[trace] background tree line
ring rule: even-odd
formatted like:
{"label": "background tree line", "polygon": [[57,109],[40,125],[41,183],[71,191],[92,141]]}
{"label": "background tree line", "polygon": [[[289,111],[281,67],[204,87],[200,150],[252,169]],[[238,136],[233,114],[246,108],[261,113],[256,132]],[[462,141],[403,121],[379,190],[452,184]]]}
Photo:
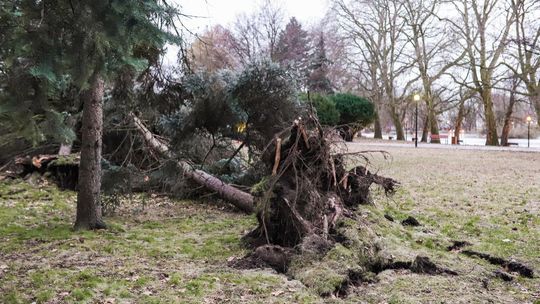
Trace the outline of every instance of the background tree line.
{"label": "background tree line", "polygon": [[382,138],[382,129],[395,131],[397,139],[405,140],[405,130],[412,125],[413,93],[422,94],[421,114],[422,141],[427,141],[429,134],[438,135],[441,128],[459,130],[465,128],[486,134],[486,145],[496,145],[507,142],[513,121],[516,126],[524,123],[527,115],[539,116],[538,87],[539,46],[538,1],[528,0],[453,1],[431,0],[395,0],[359,1],[333,0],[325,20],[306,29],[294,17],[286,19],[283,9],[269,1],[264,1],[259,10],[251,15],[241,15],[231,26],[217,25],[207,29],[189,48],[194,68],[207,70],[236,69],[255,59],[265,58],[277,63],[294,75],[299,89],[303,91],[330,93],[336,91],[351,92],[366,98],[375,104],[378,115],[373,126],[376,138]]}

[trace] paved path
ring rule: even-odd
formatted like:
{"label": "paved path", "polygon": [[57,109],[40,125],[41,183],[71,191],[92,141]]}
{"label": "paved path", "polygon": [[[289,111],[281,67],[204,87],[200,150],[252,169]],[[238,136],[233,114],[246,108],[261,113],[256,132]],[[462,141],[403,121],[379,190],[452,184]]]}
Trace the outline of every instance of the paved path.
{"label": "paved path", "polygon": [[[466,145],[433,144],[427,143],[418,143],[418,149],[442,149],[465,150],[499,151],[508,152],[517,152],[536,153],[540,153],[540,148],[512,147],[490,146]],[[410,148],[414,149],[414,142],[407,142],[385,141],[378,140],[376,141],[367,139],[357,139],[353,142],[348,144],[353,147],[358,148],[367,146],[372,147],[378,147],[382,148],[387,147],[406,148]]]}

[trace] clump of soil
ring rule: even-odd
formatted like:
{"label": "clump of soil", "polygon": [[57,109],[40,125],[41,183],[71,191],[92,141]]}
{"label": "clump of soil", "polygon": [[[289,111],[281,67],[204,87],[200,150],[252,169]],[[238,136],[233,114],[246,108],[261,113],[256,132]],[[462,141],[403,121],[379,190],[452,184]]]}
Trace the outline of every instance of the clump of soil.
{"label": "clump of soil", "polygon": [[530,267],[522,263],[518,262],[514,260],[509,260],[498,257],[493,256],[489,254],[479,252],[471,250],[463,250],[461,253],[468,256],[481,258],[485,260],[494,265],[498,265],[503,267],[509,271],[517,273],[523,277],[532,278],[534,277],[534,270]]}
{"label": "clump of soil", "polygon": [[415,218],[411,216],[408,216],[408,217],[400,223],[404,226],[412,226],[414,227],[421,226],[420,222]]}

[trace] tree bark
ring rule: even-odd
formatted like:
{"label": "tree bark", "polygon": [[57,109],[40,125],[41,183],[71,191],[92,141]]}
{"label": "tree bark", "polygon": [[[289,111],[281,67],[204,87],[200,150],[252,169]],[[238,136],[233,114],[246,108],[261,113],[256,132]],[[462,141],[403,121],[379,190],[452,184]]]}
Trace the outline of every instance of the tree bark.
{"label": "tree bark", "polygon": [[419,141],[426,143],[428,142],[428,137],[429,133],[428,128],[428,116],[424,117],[423,122],[422,133],[421,140]]}
{"label": "tree bark", "polygon": [[[501,145],[504,146],[508,146],[509,135],[511,127],[512,118],[514,106],[516,102],[516,99],[513,90],[510,94],[509,103],[505,114],[504,123],[501,136]],[[512,88],[515,90],[516,88],[517,87]]]}
{"label": "tree bark", "polygon": [[[251,194],[244,192],[225,183],[219,179],[201,170],[197,170],[185,161],[177,161],[178,166],[185,176],[200,185],[208,189],[217,193],[221,197],[241,210],[247,213],[254,213],[254,199]],[[139,118],[132,113],[129,114],[135,126],[151,148],[166,158],[174,158],[174,156],[167,145],[157,139],[146,127]]]}
{"label": "tree bark", "polygon": [[438,135],[440,135],[437,118],[434,107],[432,101],[428,108],[429,110],[428,116],[429,118],[429,124],[431,135],[435,135],[435,138],[432,137],[431,141],[429,142],[439,144],[441,143],[440,138]]}
{"label": "tree bark", "polygon": [[465,99],[462,99],[459,104],[459,108],[457,117],[456,119],[454,131],[455,143],[458,144],[460,143],[460,134],[462,127],[463,122],[465,115]]}
{"label": "tree bark", "polygon": [[495,115],[493,111],[493,103],[492,99],[491,90],[485,88],[482,92],[482,99],[484,107],[485,116],[486,136],[486,145],[494,146],[498,146],[499,144],[497,132],[497,128]]}
{"label": "tree bark", "polygon": [[540,86],[534,91],[532,96],[530,96],[530,100],[536,112],[536,117],[537,117],[536,121],[539,128],[540,126]]}
{"label": "tree bark", "polygon": [[374,122],[374,138],[377,139],[382,139],[382,130],[379,115],[377,111],[376,116],[376,118]]}
{"label": "tree bark", "polygon": [[390,105],[390,113],[392,121],[395,127],[396,133],[396,139],[399,140],[405,140],[405,136],[401,120],[395,105]]}
{"label": "tree bark", "polygon": [[77,206],[77,212],[75,226],[76,230],[104,229],[106,226],[102,219],[100,198],[101,180],[101,163],[102,141],[103,117],[103,110],[102,106],[104,91],[104,82],[99,75],[93,75],[90,87],[81,94],[83,102],[82,133],[81,158],[79,170]]}

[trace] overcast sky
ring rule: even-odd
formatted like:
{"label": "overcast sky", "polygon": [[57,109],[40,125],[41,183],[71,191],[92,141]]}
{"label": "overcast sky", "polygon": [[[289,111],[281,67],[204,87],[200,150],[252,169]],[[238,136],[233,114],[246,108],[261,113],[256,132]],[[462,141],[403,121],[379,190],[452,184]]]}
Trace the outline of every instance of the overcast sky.
{"label": "overcast sky", "polygon": [[[218,24],[226,26],[234,22],[235,18],[240,14],[244,13],[249,14],[255,11],[260,7],[262,0],[175,0],[173,1],[181,6],[181,13],[192,16],[192,18],[182,18],[183,26],[193,33],[201,33],[208,27]],[[294,16],[307,27],[311,25],[315,24],[323,18],[327,11],[329,6],[328,0],[272,0],[273,3],[283,7],[286,19]],[[172,45],[168,45],[166,54],[164,60],[164,65],[175,65],[179,48]]]}
{"label": "overcast sky", "polygon": [[[226,25],[234,21],[235,17],[242,13],[249,13],[255,11],[261,4],[262,0],[176,0],[182,7],[182,13],[197,16],[186,21],[185,25],[192,31],[198,32],[210,25],[219,24]],[[272,0],[285,9],[286,17],[295,17],[307,26],[320,20],[326,12],[328,7],[328,0]]]}

